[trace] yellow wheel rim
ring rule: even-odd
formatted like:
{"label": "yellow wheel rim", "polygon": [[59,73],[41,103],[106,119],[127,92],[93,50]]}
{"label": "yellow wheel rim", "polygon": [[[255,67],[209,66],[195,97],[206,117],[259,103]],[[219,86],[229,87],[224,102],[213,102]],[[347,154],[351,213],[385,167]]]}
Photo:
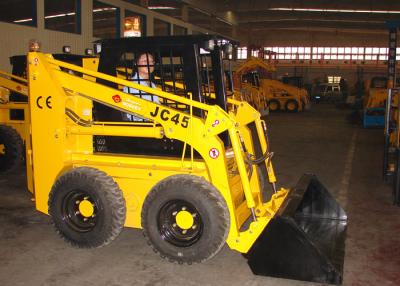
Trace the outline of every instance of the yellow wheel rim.
{"label": "yellow wheel rim", "polygon": [[0,144],[0,155],[4,155],[5,153],[5,148],[4,144]]}
{"label": "yellow wheel rim", "polygon": [[84,200],[79,203],[79,211],[82,216],[87,217],[92,217],[94,213],[94,208],[93,204],[89,201],[88,200]]}
{"label": "yellow wheel rim", "polygon": [[193,226],[194,220],[192,215],[190,212],[183,210],[181,212],[180,210],[176,216],[176,222],[178,226],[182,229],[186,230],[191,228]]}
{"label": "yellow wheel rim", "polygon": [[271,104],[270,102],[269,109],[272,110],[277,110],[278,108],[278,104],[276,102],[272,102]]}
{"label": "yellow wheel rim", "polygon": [[290,110],[294,110],[295,108],[295,104],[293,102],[289,102],[288,105],[288,109]]}

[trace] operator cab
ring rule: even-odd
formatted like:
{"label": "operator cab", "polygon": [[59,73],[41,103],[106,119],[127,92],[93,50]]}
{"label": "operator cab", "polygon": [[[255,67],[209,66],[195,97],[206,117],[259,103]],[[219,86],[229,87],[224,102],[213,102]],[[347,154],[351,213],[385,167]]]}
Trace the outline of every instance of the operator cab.
{"label": "operator cab", "polygon": [[[108,39],[97,41],[94,48],[99,54],[99,62],[98,71],[113,76],[155,88],[202,103],[220,106],[223,110],[228,111],[227,104],[228,89],[232,87],[230,65],[229,61],[236,42],[215,35],[190,35],[186,36],[174,36]],[[95,142],[103,142],[104,147],[95,143],[97,151],[102,151],[116,153],[126,153],[163,155],[167,154],[181,155],[183,143],[168,139],[106,137],[100,137]],[[118,122],[127,121],[127,114],[100,104],[94,103],[94,120],[99,121]],[[120,89],[147,100],[157,101],[161,104],[189,113],[190,106],[160,98],[154,99],[153,95],[138,90],[128,89],[116,84],[111,87]],[[193,107],[193,115],[200,117],[205,117],[201,110]],[[143,68],[147,70],[147,78],[140,75],[139,71]],[[221,139],[228,145],[228,134],[222,134]],[[142,119],[140,124],[154,124],[150,121]],[[134,116],[132,124],[136,124],[138,116]],[[110,85],[109,83],[98,81],[103,84]],[[225,76],[227,69],[229,76]]]}
{"label": "operator cab", "polygon": [[388,78],[386,77],[374,77],[371,79],[370,88],[386,89],[388,85]]}
{"label": "operator cab", "polygon": [[248,83],[255,87],[260,87],[260,83],[259,76],[258,72],[254,71],[255,72],[250,72],[242,75],[241,82],[244,83]]}
{"label": "operator cab", "polygon": [[[146,37],[136,38],[108,39],[96,42],[97,50],[101,50],[98,71],[109,75],[122,77],[127,80],[134,78],[139,68],[144,66],[136,62],[141,55],[154,59],[145,66],[149,71],[154,70],[149,77],[141,80],[150,81],[164,91],[195,100],[207,104],[216,104],[227,111],[227,92],[225,88],[229,86],[224,79],[224,66],[227,66],[232,49],[236,43],[221,37],[209,35],[189,35],[187,36]],[[124,119],[121,113],[110,108],[97,106],[96,110],[97,120],[112,120],[119,121]],[[135,96],[143,97],[142,93]],[[165,102],[160,102],[164,104],[172,104]],[[135,81],[140,84],[140,80]]]}

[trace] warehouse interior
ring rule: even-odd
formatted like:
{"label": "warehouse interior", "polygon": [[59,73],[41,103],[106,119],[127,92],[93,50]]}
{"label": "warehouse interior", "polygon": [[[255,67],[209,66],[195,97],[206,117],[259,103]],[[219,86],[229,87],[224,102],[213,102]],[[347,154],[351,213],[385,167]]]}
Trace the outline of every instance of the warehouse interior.
{"label": "warehouse interior", "polygon": [[255,286],[268,285],[400,285],[400,83],[397,73],[400,56],[400,3],[393,1],[250,0],[202,0],[1,0],[0,5],[0,33],[4,36],[0,48],[0,285],[232,285]]}

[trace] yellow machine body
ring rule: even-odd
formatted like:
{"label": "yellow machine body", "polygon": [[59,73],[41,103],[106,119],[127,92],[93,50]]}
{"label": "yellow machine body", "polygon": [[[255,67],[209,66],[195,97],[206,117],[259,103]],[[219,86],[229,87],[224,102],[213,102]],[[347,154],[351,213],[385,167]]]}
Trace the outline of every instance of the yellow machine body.
{"label": "yellow machine body", "polygon": [[[33,193],[32,155],[31,150],[30,126],[29,122],[30,112],[29,104],[25,102],[10,102],[10,93],[14,92],[27,97],[29,93],[27,79],[20,77],[1,71],[0,72],[0,87],[2,91],[0,95],[0,125],[9,126],[17,131],[26,148],[26,154],[25,161],[26,165],[27,183],[28,190]],[[18,111],[23,113],[23,119],[13,119],[11,115],[13,111]]]}
{"label": "yellow machine body", "polygon": [[[310,100],[308,94],[308,92],[304,89],[299,88],[294,86],[283,83],[281,81],[270,79],[260,79],[260,85],[264,91],[265,94],[269,95],[268,100],[275,99],[280,102],[280,109],[285,109],[286,104],[289,99],[296,101],[298,105],[298,111],[302,111],[310,108]],[[290,105],[289,110],[290,112]]]}
{"label": "yellow machine body", "polygon": [[262,114],[267,113],[268,111],[268,98],[269,97],[265,96],[264,91],[260,88],[251,84],[252,83],[246,83],[242,82],[240,90],[235,90],[235,98],[239,98],[242,100],[247,102]]}
{"label": "yellow machine body", "polygon": [[[266,134],[266,124],[260,117],[260,113],[247,102],[227,98],[229,113],[217,105],[209,105],[187,98],[102,73],[97,72],[99,61],[93,58],[83,59],[82,67],[54,59],[51,55],[31,51],[27,56],[28,80],[2,73],[0,85],[9,90],[22,92],[28,96],[28,102],[23,105],[24,117],[23,122],[13,122],[8,116],[16,104],[2,101],[0,105],[0,124],[14,126],[21,125],[21,135],[25,142],[28,189],[33,193],[36,210],[49,215],[49,200],[53,187],[63,175],[81,167],[89,167],[99,170],[112,178],[122,192],[126,210],[124,227],[142,228],[142,208],[152,189],[162,180],[177,174],[192,175],[206,180],[221,194],[229,213],[229,230],[225,241],[231,249],[248,254],[248,264],[255,274],[337,284],[341,282],[344,256],[344,243],[347,217],[345,213],[313,175],[305,175],[294,189],[276,189],[276,180]],[[168,156],[123,154],[96,152],[93,147],[95,136],[112,136],[167,139],[177,140],[185,143],[181,157]],[[144,122],[100,122],[94,120],[93,111],[94,102],[126,113],[140,116],[149,120]],[[184,208],[176,214],[176,224],[185,231],[193,226],[193,217]],[[159,97],[161,104],[149,101],[121,91],[123,85]],[[90,200],[85,198],[75,203],[83,219],[93,216],[95,210]],[[263,178],[271,184],[273,191],[270,198],[263,197],[264,191]],[[188,113],[163,103],[172,102],[190,107]],[[326,245],[313,240],[321,236],[317,231],[329,229],[322,237],[328,237]],[[227,148],[220,136],[223,132],[228,135],[230,143]],[[301,262],[303,250],[310,254],[306,264]],[[293,238],[280,234],[293,231],[297,234]],[[257,152],[263,155],[253,160],[254,164],[248,162]],[[195,116],[194,108],[201,111],[202,117]],[[99,83],[111,83],[115,88]],[[311,226],[308,230],[302,225]]]}
{"label": "yellow machine body", "polygon": [[[259,106],[264,106],[268,104],[271,111],[283,110],[292,111],[302,111],[310,108],[310,100],[307,91],[303,89],[283,83],[277,80],[269,79],[264,77],[259,79],[259,84],[255,86],[249,83],[241,82],[237,84],[244,90],[244,94],[243,98],[248,101],[251,105],[260,110]],[[276,71],[275,67],[268,64],[261,59],[252,57],[239,66],[236,72],[238,78],[243,74],[253,71],[268,73]]]}
{"label": "yellow machine body", "polygon": [[[65,172],[77,167],[90,166],[103,171],[114,178],[122,190],[127,203],[126,227],[141,228],[141,207],[148,193],[155,184],[164,178],[176,174],[192,174],[206,179],[220,191],[227,203],[230,214],[230,229],[227,242],[231,248],[244,253],[248,251],[283,202],[288,192],[283,188],[275,194],[269,202],[263,203],[258,175],[254,166],[254,175],[249,179],[247,173],[240,137],[249,151],[254,151],[250,132],[247,126],[250,122],[255,124],[263,152],[267,151],[267,143],[263,134],[263,125],[258,112],[245,102],[229,100],[232,111],[228,114],[220,108],[189,100],[175,95],[96,72],[97,62],[92,59],[90,70],[55,60],[49,55],[38,53],[30,53],[28,58],[29,72],[29,116],[25,125],[30,126],[30,137],[26,138],[27,154],[32,154],[32,160],[28,163],[33,173],[28,179],[33,188],[37,210],[48,214],[48,197],[53,184]],[[181,140],[201,154],[202,160],[197,159],[119,155],[115,154],[97,154],[93,152],[93,135],[124,136],[158,138],[166,137]],[[87,123],[92,121],[92,108],[93,100],[128,113],[139,114],[154,121],[140,124],[128,123],[120,126],[107,122],[93,122],[91,126],[83,127],[66,115],[66,111],[71,110]],[[94,78],[105,80],[124,86],[128,86],[154,94],[164,99],[179,102],[207,111],[207,118],[203,119],[151,102],[144,100],[94,82]],[[228,130],[232,144],[232,150],[225,150],[221,141],[217,135]],[[170,117],[177,116],[181,120],[179,125],[169,120],[165,121],[154,115],[161,107]],[[271,162],[268,158],[265,162],[271,184],[276,181]],[[241,227],[251,217],[252,209],[256,215],[258,221],[253,221],[247,230],[241,231]],[[73,75],[60,69],[61,67],[77,73],[83,73],[83,77]],[[212,150],[217,155],[210,155]]]}
{"label": "yellow machine body", "polygon": [[10,126],[17,130],[24,142],[29,133],[26,132],[26,125],[24,120],[12,120],[10,114],[10,110],[23,110],[25,115],[29,116],[28,104],[24,103],[18,103],[10,102],[9,95],[10,97],[10,91],[15,92],[24,96],[28,96],[28,91],[27,80],[23,78],[1,71],[0,72],[0,124],[2,124]]}
{"label": "yellow machine body", "polygon": [[[364,109],[373,108],[384,108],[390,83],[386,81],[386,83],[378,86],[379,85],[374,84],[374,80],[379,80],[379,78],[373,78],[365,82],[366,83],[365,94],[363,105],[364,103]],[[382,80],[384,80],[383,77]]]}

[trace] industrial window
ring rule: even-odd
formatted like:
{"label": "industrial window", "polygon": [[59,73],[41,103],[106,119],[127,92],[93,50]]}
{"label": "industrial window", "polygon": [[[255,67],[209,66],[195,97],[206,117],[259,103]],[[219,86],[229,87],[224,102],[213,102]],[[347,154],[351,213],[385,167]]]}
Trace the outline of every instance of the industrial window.
{"label": "industrial window", "polygon": [[2,0],[0,3],[0,11],[2,11],[0,14],[0,21],[5,22],[18,24],[22,25],[33,26],[37,26],[36,0]]}
{"label": "industrial window", "polygon": [[[325,60],[354,61],[384,61],[388,60],[388,48],[384,47],[264,47],[265,52],[265,59],[292,60]],[[397,60],[400,60],[400,48],[397,48],[396,53]]]}
{"label": "industrial window", "polygon": [[328,83],[340,83],[341,77],[342,76],[330,76],[326,77],[328,78]]}
{"label": "industrial window", "polygon": [[187,29],[184,27],[176,25],[174,25],[173,28],[173,34],[176,35],[186,35],[187,33]]}
{"label": "industrial window", "polygon": [[144,15],[138,14],[128,10],[125,10],[124,27],[124,37],[138,37],[145,36],[146,34],[146,18]]}
{"label": "industrial window", "polygon": [[247,59],[247,47],[239,47],[237,50],[237,59]]}
{"label": "industrial window", "polygon": [[93,36],[100,38],[120,38],[120,19],[119,21],[120,15],[119,8],[97,1],[93,1]]}
{"label": "industrial window", "polygon": [[171,33],[171,27],[170,23],[158,19],[154,19],[154,35],[157,36],[169,36]]}
{"label": "industrial window", "polygon": [[60,0],[62,1],[44,0],[45,16],[45,28],[47,29],[59,31],[63,32],[67,32],[81,34],[81,5],[80,0]]}

